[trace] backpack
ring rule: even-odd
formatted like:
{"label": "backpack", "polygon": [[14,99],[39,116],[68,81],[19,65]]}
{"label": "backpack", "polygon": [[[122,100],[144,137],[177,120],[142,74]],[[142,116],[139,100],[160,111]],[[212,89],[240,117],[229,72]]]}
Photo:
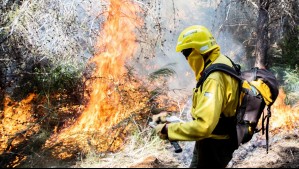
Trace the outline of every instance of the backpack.
{"label": "backpack", "polygon": [[[234,118],[234,124],[236,128],[236,134],[238,142],[237,147],[242,144],[244,144],[251,140],[254,134],[262,130],[262,134],[266,133],[266,144],[267,152],[268,154],[269,122],[271,115],[271,106],[275,101],[279,93],[279,85],[277,80],[275,76],[268,70],[255,67],[245,71],[241,71],[240,65],[236,64],[230,59],[233,64],[233,67],[227,66],[229,65],[219,63],[213,64],[206,68],[203,73],[196,86],[197,90],[201,86],[210,73],[217,71],[221,71],[232,76],[239,81],[239,91],[240,96],[236,114]],[[257,128],[258,122],[262,117],[262,128],[260,129]],[[264,111],[267,107],[267,114],[265,115]]]}

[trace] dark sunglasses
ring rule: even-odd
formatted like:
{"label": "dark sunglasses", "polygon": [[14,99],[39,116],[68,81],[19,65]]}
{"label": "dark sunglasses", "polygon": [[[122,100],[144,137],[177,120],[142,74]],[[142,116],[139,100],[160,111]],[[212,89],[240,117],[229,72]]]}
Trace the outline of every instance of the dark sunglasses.
{"label": "dark sunglasses", "polygon": [[181,51],[184,56],[185,56],[186,60],[188,60],[188,58],[191,53],[193,49],[191,48],[187,48],[189,49],[185,49]]}

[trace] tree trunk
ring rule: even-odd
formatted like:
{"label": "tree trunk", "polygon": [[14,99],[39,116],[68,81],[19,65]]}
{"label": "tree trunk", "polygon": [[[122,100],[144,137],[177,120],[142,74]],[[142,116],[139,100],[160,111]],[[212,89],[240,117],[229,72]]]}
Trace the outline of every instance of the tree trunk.
{"label": "tree trunk", "polygon": [[257,38],[256,53],[256,57],[255,66],[261,68],[265,69],[267,65],[267,54],[269,47],[268,25],[269,21],[269,15],[268,11],[270,2],[269,1],[271,0],[260,0],[259,3],[259,12],[257,24]]}

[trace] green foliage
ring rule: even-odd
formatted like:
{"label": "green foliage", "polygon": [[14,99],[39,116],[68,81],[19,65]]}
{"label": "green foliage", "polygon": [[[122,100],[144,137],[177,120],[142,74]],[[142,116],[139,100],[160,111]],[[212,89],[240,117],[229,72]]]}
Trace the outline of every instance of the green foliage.
{"label": "green foliage", "polygon": [[282,54],[283,64],[286,65],[287,65],[294,69],[298,64],[299,56],[299,26],[297,26],[297,29],[293,29],[288,32],[287,32],[282,41],[280,44],[280,46],[282,50]]}
{"label": "green foliage", "polygon": [[176,72],[171,68],[167,66],[171,66],[174,64],[170,64],[165,67],[163,67],[151,73],[149,76],[150,81],[152,81],[165,77],[169,77],[175,74]]}
{"label": "green foliage", "polygon": [[18,84],[14,90],[14,98],[24,98],[29,93],[46,94],[62,93],[78,95],[75,91],[82,85],[81,81],[82,75],[82,68],[79,68],[72,65],[60,65],[54,68],[52,66],[36,67],[34,68],[32,73],[28,74],[23,74],[20,76]]}
{"label": "green foliage", "polygon": [[151,83],[155,83],[156,88],[152,90],[151,91],[151,98],[155,97],[166,91],[168,85],[166,85],[167,83],[168,78],[172,76],[177,72],[171,68],[167,66],[170,66],[174,64],[170,64],[155,71],[150,74],[149,75],[149,79]]}
{"label": "green foliage", "polygon": [[170,76],[174,74],[174,70],[167,68],[164,68],[160,69],[152,73],[151,73],[149,78],[153,80],[156,79],[160,78],[161,76],[166,77]]}
{"label": "green foliage", "polygon": [[70,65],[61,65],[53,69],[49,68],[43,69],[35,69],[36,75],[37,75],[35,78],[37,87],[39,88],[39,91],[48,93],[52,93],[58,91],[62,92],[63,91],[67,91],[71,92],[78,87],[79,84],[82,76],[82,71],[81,69],[69,64]]}
{"label": "green foliage", "polygon": [[288,104],[292,105],[297,103],[299,99],[299,69],[297,66],[294,70],[290,67],[285,68],[281,67],[273,67],[272,69],[276,74],[276,76],[281,85],[286,93],[287,97],[285,101],[286,101],[286,104]]}
{"label": "green foliage", "polygon": [[299,71],[298,67],[295,69],[289,69],[285,70],[285,74],[284,78],[285,82],[284,87],[287,94],[287,103],[292,105],[297,103],[299,99]]}
{"label": "green foliage", "polygon": [[285,78],[284,76],[285,83],[290,85],[291,87],[288,88],[291,90],[296,86],[299,86],[299,70],[298,68],[296,69],[287,68],[285,71]]}
{"label": "green foliage", "polygon": [[273,65],[276,66],[272,68],[276,73],[279,81],[287,95],[286,102],[286,104],[288,104],[292,105],[297,103],[299,99],[299,69],[298,65],[299,55],[299,28],[298,26],[294,28],[290,27],[289,26],[286,32],[284,32],[284,37],[278,44],[280,50],[281,48],[281,52],[279,52],[280,57],[276,58],[273,58]]}

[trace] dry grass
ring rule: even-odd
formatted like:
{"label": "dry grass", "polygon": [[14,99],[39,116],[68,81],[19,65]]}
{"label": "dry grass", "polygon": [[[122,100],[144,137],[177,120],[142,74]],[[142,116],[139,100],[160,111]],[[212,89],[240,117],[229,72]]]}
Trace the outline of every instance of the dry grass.
{"label": "dry grass", "polygon": [[[162,161],[173,161],[173,156],[167,148],[169,144],[160,139],[156,136],[152,135],[152,128],[148,128],[143,131],[129,137],[124,149],[117,153],[103,155],[92,152],[84,159],[77,163],[75,167],[90,168],[129,168],[141,166],[146,161],[151,161],[148,163],[159,163]],[[174,161],[173,165],[174,167],[176,164]]]}
{"label": "dry grass", "polygon": [[51,60],[54,65],[68,65],[79,66],[93,53],[94,39],[99,28],[97,24],[101,23],[101,19],[97,16],[103,9],[103,5],[101,1],[93,0],[84,1],[80,0],[69,1],[63,0],[25,0],[17,10],[8,12],[8,16],[11,22],[8,27],[4,28],[12,35],[21,37],[19,38],[27,43],[21,45],[24,45],[32,52],[26,56],[28,60],[31,57],[36,57],[40,62],[44,59]]}

